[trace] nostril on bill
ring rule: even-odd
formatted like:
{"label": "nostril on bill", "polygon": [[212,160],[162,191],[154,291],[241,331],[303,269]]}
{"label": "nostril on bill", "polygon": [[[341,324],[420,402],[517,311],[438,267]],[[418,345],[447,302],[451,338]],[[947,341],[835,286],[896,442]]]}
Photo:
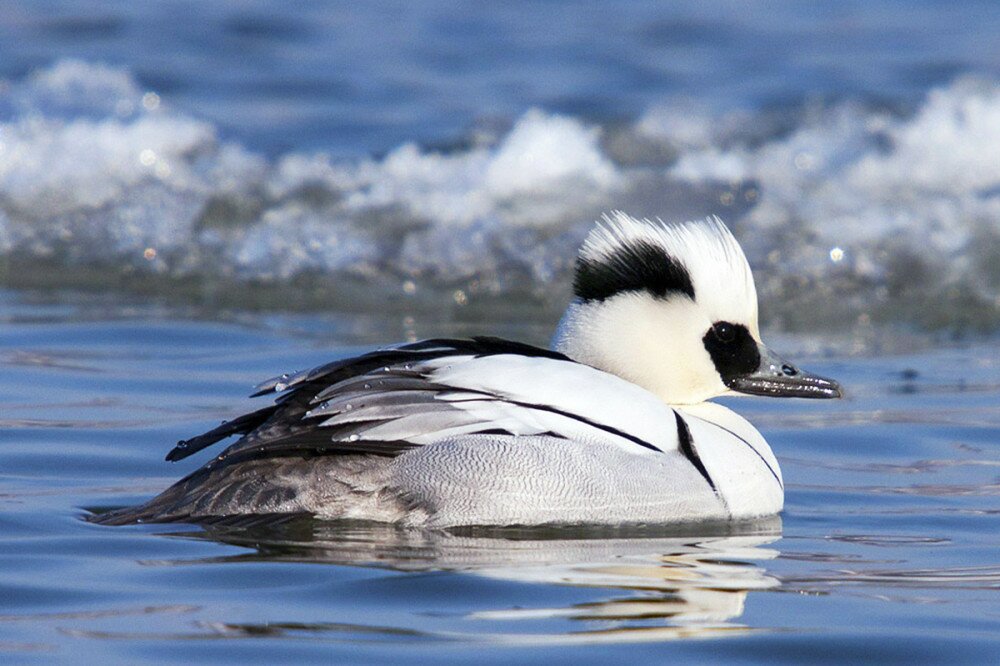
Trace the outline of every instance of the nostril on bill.
{"label": "nostril on bill", "polygon": [[794,376],[798,374],[798,370],[792,366],[787,364],[783,364],[781,368],[782,372],[787,376]]}

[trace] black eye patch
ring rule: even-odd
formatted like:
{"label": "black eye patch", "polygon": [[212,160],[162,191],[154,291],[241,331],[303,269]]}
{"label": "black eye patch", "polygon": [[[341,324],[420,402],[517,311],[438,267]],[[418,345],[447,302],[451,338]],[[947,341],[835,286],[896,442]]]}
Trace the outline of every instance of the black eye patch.
{"label": "black eye patch", "polygon": [[733,377],[750,374],[760,368],[761,358],[757,343],[744,325],[725,322],[716,322],[703,337],[703,343],[724,382]]}

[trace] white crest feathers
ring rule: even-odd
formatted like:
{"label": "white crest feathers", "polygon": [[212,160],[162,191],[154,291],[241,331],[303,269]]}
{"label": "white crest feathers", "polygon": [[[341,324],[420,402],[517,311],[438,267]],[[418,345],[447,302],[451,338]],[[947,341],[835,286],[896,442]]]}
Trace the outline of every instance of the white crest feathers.
{"label": "white crest feathers", "polygon": [[705,219],[669,224],[660,219],[636,219],[619,210],[604,215],[582,245],[579,256],[582,260],[597,262],[611,257],[623,247],[640,242],[660,247],[667,257],[683,266],[687,270],[695,291],[695,300],[720,321],[734,321],[748,325],[755,336],[759,337],[757,296],[751,269],[741,247],[726,225],[716,216],[710,216]]}

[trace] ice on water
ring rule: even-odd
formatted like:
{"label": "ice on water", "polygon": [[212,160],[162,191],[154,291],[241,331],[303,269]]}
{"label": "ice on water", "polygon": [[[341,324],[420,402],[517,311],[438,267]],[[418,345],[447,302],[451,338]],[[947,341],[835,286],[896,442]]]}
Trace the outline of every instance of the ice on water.
{"label": "ice on water", "polygon": [[717,213],[731,223],[760,274],[763,305],[781,315],[781,304],[824,285],[852,298],[859,312],[877,303],[888,308],[922,290],[921,297],[961,292],[972,307],[998,310],[1000,271],[995,260],[1000,221],[1000,86],[967,77],[930,91],[919,106],[906,114],[848,102],[790,111],[777,119],[762,112],[718,113],[700,106],[666,101],[625,127],[602,127],[578,118],[532,108],[495,136],[473,136],[459,147],[442,151],[407,142],[383,156],[338,161],[301,151],[266,158],[221,135],[214,126],[170,105],[170,98],[142,88],[127,70],[78,61],[62,61],[0,88],[0,254],[22,260],[43,259],[65,268],[108,263],[169,276],[199,275],[285,282],[304,272],[355,276],[394,290],[405,284],[451,287],[471,280],[492,293],[567,283],[575,247],[599,212],[614,207],[670,218]]}

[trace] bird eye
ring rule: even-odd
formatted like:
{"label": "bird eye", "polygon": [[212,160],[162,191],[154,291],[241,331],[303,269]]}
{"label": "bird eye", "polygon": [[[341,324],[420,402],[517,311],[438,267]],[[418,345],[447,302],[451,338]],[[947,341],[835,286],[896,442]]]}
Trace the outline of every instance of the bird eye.
{"label": "bird eye", "polygon": [[736,331],[734,326],[726,322],[719,322],[713,326],[713,331],[718,340],[724,343],[730,343],[734,341],[736,337]]}

